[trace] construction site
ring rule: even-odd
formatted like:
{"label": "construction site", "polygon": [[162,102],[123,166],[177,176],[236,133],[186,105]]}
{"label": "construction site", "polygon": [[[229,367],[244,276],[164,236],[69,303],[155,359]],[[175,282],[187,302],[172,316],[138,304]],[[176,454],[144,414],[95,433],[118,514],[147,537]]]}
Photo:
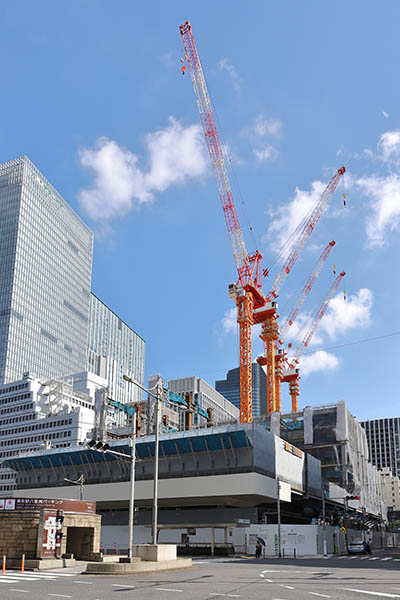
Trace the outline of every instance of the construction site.
{"label": "construction site", "polygon": [[[294,548],[305,554],[321,553],[319,528],[329,526],[328,539],[331,552],[342,552],[351,539],[368,530],[382,545],[387,510],[381,499],[379,472],[370,462],[365,431],[349,411],[344,401],[329,406],[317,398],[311,407],[301,401],[301,362],[317,329],[345,278],[345,265],[333,270],[333,277],[310,321],[298,326],[298,316],[337,245],[329,238],[311,270],[307,270],[288,315],[282,322],[278,305],[286,284],[298,262],[335,193],[347,198],[340,188],[346,168],[339,164],[319,198],[288,238],[271,267],[266,266],[259,248],[248,252],[230,181],[226,155],[190,21],[179,27],[184,50],[180,68],[188,85],[190,76],[236,268],[235,283],[227,283],[227,291],[236,308],[239,342],[239,407],[235,407],[205,381],[195,377],[175,379],[165,384],[159,375],[149,379],[149,389],[155,391],[135,406],[110,398],[105,387],[93,393],[95,421],[92,430],[92,447],[82,441],[72,447],[48,448],[5,459],[3,465],[16,473],[16,497],[54,498],[62,495],[78,499],[77,481],[84,481],[85,500],[97,502],[98,512],[103,515],[102,546],[104,550],[129,548],[128,529],[131,464],[118,458],[136,452],[135,543],[148,543],[151,531],[152,481],[160,479],[159,500],[160,517],[157,533],[161,541],[179,543],[183,546],[205,544],[231,544],[235,551],[254,551],[254,536],[263,533],[271,538],[271,554],[276,552],[276,525],[314,527],[309,533],[300,529],[287,532],[287,548],[293,551],[290,535],[297,536]],[[264,414],[253,418],[253,364],[252,335],[257,326],[265,352],[255,360],[266,373],[266,397],[258,405],[266,407]],[[61,408],[66,393],[62,391],[59,402]]]}

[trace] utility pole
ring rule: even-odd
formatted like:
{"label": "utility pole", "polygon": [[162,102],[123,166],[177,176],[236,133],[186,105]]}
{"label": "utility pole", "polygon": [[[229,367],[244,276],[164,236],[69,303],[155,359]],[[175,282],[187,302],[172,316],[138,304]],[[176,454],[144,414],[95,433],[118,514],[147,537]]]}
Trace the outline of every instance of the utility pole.
{"label": "utility pole", "polygon": [[132,432],[130,441],[131,451],[131,460],[130,491],[129,514],[129,522],[128,533],[129,537],[128,544],[128,558],[132,559],[133,555],[132,547],[133,541],[134,510],[134,494],[135,480],[136,436],[137,413],[136,408],[132,416]]}
{"label": "utility pole", "polygon": [[327,555],[327,549],[326,528],[326,511],[325,494],[325,490],[323,487],[322,492],[322,503],[323,523],[323,554],[325,558]]}
{"label": "utility pole", "polygon": [[152,544],[157,546],[158,512],[158,482],[159,460],[159,448],[160,408],[160,401],[163,393],[162,378],[159,377],[156,388],[155,411],[155,446],[154,469],[153,492],[152,530]]}
{"label": "utility pole", "polygon": [[277,480],[277,512],[278,530],[277,528],[278,536],[278,557],[281,558],[281,520],[280,499],[280,481],[278,477]]}
{"label": "utility pole", "polygon": [[348,535],[347,520],[348,500],[347,496],[345,496],[344,501],[344,514],[343,523],[345,530],[345,548],[347,554],[348,552]]}

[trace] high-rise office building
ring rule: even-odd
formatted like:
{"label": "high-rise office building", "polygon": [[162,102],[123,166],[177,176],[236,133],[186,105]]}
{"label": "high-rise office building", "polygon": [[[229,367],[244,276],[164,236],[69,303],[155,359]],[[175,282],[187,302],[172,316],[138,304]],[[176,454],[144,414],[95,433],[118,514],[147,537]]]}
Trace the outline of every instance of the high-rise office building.
{"label": "high-rise office building", "polygon": [[108,383],[108,394],[114,400],[121,402],[132,402],[142,398],[142,392],[137,386],[124,380],[122,375],[126,374],[143,385],[144,377],[145,341],[107,306],[92,293],[90,299],[88,350],[88,367],[90,371],[106,379]]}
{"label": "high-rise office building", "polygon": [[[262,367],[257,363],[252,363],[252,398],[253,406],[252,413],[253,419],[267,413],[267,380],[266,375]],[[226,379],[215,382],[215,389],[219,392],[240,410],[240,384],[239,367],[228,371]]]}
{"label": "high-rise office building", "polygon": [[144,385],[144,365],[145,341],[137,334],[100,300],[90,292],[92,271],[93,233],[26,156],[0,164],[0,385],[20,380],[27,373],[34,377],[49,378],[66,376],[89,369],[107,380],[109,396],[115,400],[129,402],[142,396],[137,387],[124,381],[123,374],[128,374]]}
{"label": "high-rise office building", "polygon": [[0,383],[4,384],[21,379],[27,371],[42,377],[59,376],[85,370],[87,359],[88,322],[92,266],[93,234],[90,230],[27,157],[23,156],[0,165]]}
{"label": "high-rise office building", "polygon": [[400,443],[399,439],[400,425],[400,418],[388,418],[371,420],[360,422],[366,433],[368,444],[370,461],[380,469],[389,468],[394,476],[400,476]]}

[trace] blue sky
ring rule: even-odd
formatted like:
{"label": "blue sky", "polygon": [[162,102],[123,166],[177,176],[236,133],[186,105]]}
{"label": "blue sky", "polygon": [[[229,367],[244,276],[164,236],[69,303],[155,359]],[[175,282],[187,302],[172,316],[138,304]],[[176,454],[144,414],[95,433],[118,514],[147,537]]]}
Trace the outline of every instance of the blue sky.
{"label": "blue sky", "polygon": [[[73,0],[68,3],[24,0],[0,5],[2,74],[0,161],[26,153],[96,233],[92,290],[147,340],[146,374],[161,373],[166,379],[197,375],[212,383],[238,364],[237,333],[226,285],[236,280],[235,267],[215,183],[205,150],[190,76],[180,74],[182,47],[178,26],[190,19],[225,142],[232,158],[232,185],[249,252],[255,248],[247,226],[252,224],[258,249],[263,253],[265,266],[272,264],[281,244],[342,162],[348,171],[280,295],[280,311],[283,317],[292,308],[294,293],[309,274],[323,247],[333,238],[337,244],[304,307],[299,323],[304,323],[317,308],[333,279],[332,264],[346,271],[347,302],[340,290],[316,335],[303,364],[300,404],[321,405],[345,399],[351,411],[361,419],[399,415],[397,385],[399,335],[380,337],[400,331],[397,306],[400,293],[398,270],[400,211],[400,128],[398,67],[399,61],[398,30],[400,7],[396,1],[308,2],[157,1],[152,3]],[[283,387],[284,408],[289,409],[288,391]],[[262,349],[255,334],[254,356]]]}

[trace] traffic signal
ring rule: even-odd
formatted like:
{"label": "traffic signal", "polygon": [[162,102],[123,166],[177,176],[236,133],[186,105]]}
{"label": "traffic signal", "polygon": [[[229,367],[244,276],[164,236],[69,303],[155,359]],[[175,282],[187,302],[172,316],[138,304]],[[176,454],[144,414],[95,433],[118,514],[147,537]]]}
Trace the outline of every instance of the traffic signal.
{"label": "traffic signal", "polygon": [[92,450],[100,451],[104,453],[110,448],[109,444],[105,443],[102,441],[92,439],[87,443],[87,447]]}
{"label": "traffic signal", "polygon": [[347,498],[345,499],[350,500],[359,500],[359,496],[357,495],[350,495],[345,497]]}

